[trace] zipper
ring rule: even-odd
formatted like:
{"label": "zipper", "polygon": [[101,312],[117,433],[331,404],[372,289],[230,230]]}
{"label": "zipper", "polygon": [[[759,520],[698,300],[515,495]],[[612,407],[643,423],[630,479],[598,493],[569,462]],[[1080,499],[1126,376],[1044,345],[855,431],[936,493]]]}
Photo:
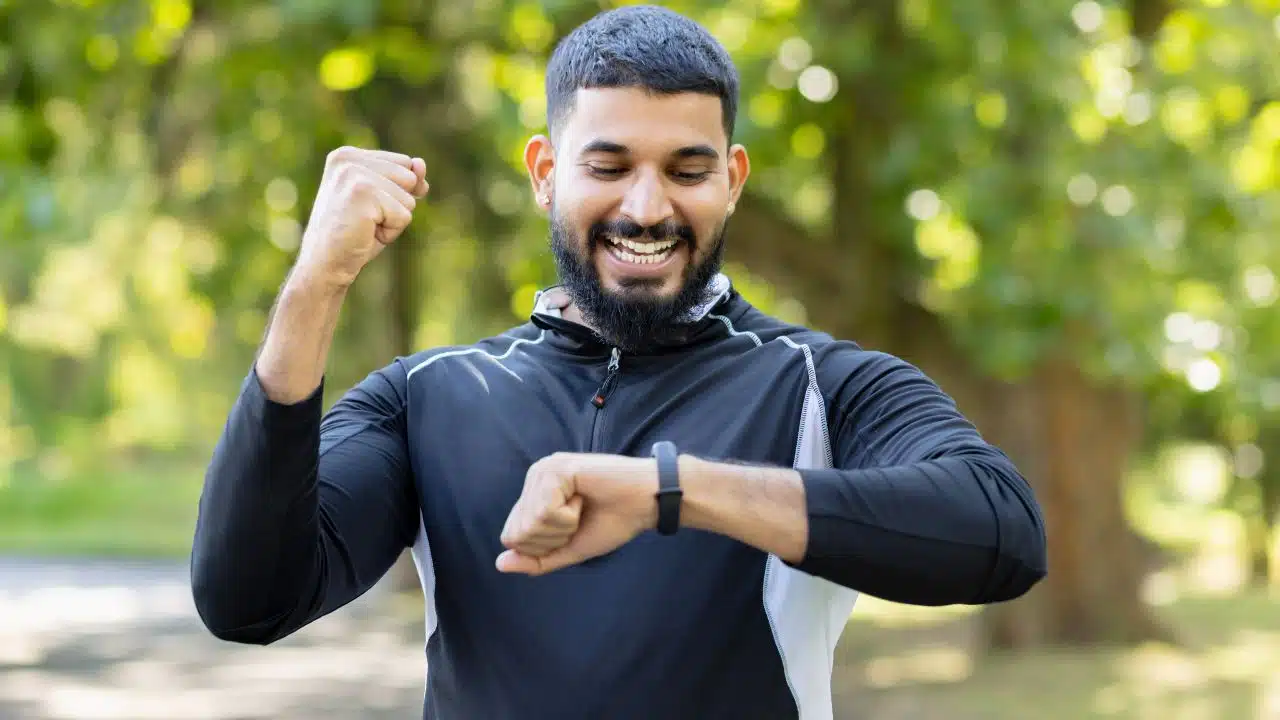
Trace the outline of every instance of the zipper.
{"label": "zipper", "polygon": [[597,449],[599,437],[600,415],[610,393],[615,385],[620,365],[620,352],[617,348],[613,348],[608,363],[605,378],[592,398],[591,403],[597,410],[592,416],[590,443],[589,451],[593,452]]}
{"label": "zipper", "polygon": [[598,410],[602,409],[606,401],[608,394],[612,389],[620,366],[620,351],[613,347],[604,380],[592,399],[592,403]]}

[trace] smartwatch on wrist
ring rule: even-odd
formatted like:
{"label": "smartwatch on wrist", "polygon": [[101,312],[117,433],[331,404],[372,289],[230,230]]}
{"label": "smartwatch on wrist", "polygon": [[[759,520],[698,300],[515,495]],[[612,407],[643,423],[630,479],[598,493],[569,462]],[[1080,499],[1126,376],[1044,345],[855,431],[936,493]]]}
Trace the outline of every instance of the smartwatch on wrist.
{"label": "smartwatch on wrist", "polygon": [[676,445],[669,441],[661,441],[654,444],[651,455],[657,459],[659,486],[656,496],[658,508],[657,532],[661,535],[674,535],[679,528],[680,511],[682,499],[682,491],[679,484],[677,453]]}

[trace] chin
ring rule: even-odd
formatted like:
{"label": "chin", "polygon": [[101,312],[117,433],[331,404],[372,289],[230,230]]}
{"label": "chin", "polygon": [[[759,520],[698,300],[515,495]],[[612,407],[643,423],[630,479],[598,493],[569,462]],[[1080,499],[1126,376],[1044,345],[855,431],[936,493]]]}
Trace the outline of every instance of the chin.
{"label": "chin", "polygon": [[679,293],[684,272],[676,271],[660,277],[630,275],[623,273],[613,273],[603,272],[599,275],[603,280],[602,285],[611,294],[622,299],[646,299],[653,300],[673,297]]}

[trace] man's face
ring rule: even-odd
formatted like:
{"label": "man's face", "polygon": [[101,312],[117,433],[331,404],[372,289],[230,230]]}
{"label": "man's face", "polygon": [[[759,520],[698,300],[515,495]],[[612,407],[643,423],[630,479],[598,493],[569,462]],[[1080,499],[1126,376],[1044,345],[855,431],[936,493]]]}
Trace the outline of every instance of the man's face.
{"label": "man's face", "polygon": [[535,185],[549,196],[552,244],[561,277],[579,309],[601,334],[620,344],[641,344],[678,320],[702,299],[708,282],[720,268],[725,224],[748,172],[745,149],[727,146],[719,97],[700,94],[656,95],[632,88],[579,90],[574,107],[560,131],[557,144],[527,155]]}

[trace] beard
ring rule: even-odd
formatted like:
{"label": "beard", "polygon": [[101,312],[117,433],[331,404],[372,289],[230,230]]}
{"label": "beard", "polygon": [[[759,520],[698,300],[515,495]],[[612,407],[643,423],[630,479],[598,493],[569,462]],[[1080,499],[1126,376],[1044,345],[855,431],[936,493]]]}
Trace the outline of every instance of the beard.
{"label": "beard", "polygon": [[[669,222],[646,228],[626,219],[595,223],[588,231],[585,243],[565,224],[553,207],[551,213],[551,247],[561,282],[584,318],[604,340],[626,352],[637,352],[663,343],[680,335],[680,326],[696,306],[709,299],[711,282],[720,271],[723,262],[725,222],[718,228],[704,257],[696,261],[697,240],[692,228]],[[658,279],[638,278],[622,279],[622,292],[607,291],[603,286],[593,259],[595,252],[605,252],[609,235],[626,239],[635,239],[647,235],[654,241],[673,239],[684,245],[692,261],[683,270],[683,280],[678,291],[670,296],[655,294],[662,281]]]}

